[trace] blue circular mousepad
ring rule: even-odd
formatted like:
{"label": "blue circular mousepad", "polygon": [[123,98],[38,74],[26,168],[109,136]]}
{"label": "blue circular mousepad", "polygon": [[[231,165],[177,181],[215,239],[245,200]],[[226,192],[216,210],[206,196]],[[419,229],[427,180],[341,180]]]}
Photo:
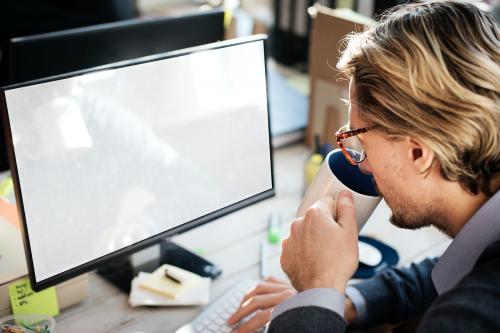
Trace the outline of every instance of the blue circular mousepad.
{"label": "blue circular mousepad", "polygon": [[399,260],[399,256],[396,250],[389,246],[373,238],[368,237],[359,235],[358,240],[373,246],[379,250],[382,256],[381,262],[376,266],[370,266],[360,263],[357,270],[352,278],[362,279],[366,279],[371,277],[385,269],[397,264]]}

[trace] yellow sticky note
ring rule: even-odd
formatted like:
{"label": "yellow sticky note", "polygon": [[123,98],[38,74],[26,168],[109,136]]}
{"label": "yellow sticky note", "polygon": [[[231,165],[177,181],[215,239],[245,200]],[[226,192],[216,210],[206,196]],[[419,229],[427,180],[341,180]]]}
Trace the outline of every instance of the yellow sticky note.
{"label": "yellow sticky note", "polygon": [[59,310],[56,292],[54,287],[48,288],[40,292],[34,292],[31,288],[29,278],[25,278],[9,285],[9,293],[13,314],[45,314],[51,316],[56,316],[59,314]]}
{"label": "yellow sticky note", "polygon": [[0,197],[8,197],[11,193],[13,189],[13,181],[11,177],[10,176],[6,176],[1,182],[0,180]]}
{"label": "yellow sticky note", "polygon": [[224,20],[223,25],[224,23],[224,29],[229,29],[233,16],[233,14],[231,10],[225,10],[224,13]]}

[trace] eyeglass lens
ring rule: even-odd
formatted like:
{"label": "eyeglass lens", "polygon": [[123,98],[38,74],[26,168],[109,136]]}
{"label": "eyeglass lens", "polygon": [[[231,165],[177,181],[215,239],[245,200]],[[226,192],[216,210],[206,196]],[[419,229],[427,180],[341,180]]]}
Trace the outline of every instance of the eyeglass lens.
{"label": "eyeglass lens", "polygon": [[356,162],[360,162],[365,158],[365,154],[364,149],[357,135],[341,140],[347,152],[350,156],[353,161]]}

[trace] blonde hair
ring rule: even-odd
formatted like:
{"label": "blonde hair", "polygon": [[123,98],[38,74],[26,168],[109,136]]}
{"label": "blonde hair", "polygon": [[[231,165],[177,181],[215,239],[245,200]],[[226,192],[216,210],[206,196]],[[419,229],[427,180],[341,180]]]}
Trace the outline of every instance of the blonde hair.
{"label": "blonde hair", "polygon": [[471,4],[455,1],[430,1],[399,6],[384,15],[377,25],[361,33],[350,35],[346,40],[348,44],[337,65],[338,69],[354,80],[360,117],[371,127],[390,136],[410,135],[423,141],[435,154],[442,176],[446,179],[459,182],[463,188],[473,194],[483,193],[492,196],[491,184],[500,171],[500,28],[494,19]]}

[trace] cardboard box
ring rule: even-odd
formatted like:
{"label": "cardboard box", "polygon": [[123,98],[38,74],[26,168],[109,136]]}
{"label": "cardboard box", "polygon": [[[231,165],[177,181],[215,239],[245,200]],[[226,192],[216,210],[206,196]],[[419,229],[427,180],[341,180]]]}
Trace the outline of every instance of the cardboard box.
{"label": "cardboard box", "polygon": [[312,18],[311,38],[309,52],[310,97],[308,126],[306,133],[306,143],[310,146],[315,143],[314,136],[319,135],[321,143],[332,142],[333,134],[329,132],[334,131],[346,123],[348,119],[347,106],[341,99],[348,99],[348,83],[336,69],[336,64],[340,57],[343,47],[342,42],[346,35],[354,31],[359,32],[364,30],[366,26],[373,25],[374,21],[348,9],[332,9],[319,5],[309,8],[309,13]]}

